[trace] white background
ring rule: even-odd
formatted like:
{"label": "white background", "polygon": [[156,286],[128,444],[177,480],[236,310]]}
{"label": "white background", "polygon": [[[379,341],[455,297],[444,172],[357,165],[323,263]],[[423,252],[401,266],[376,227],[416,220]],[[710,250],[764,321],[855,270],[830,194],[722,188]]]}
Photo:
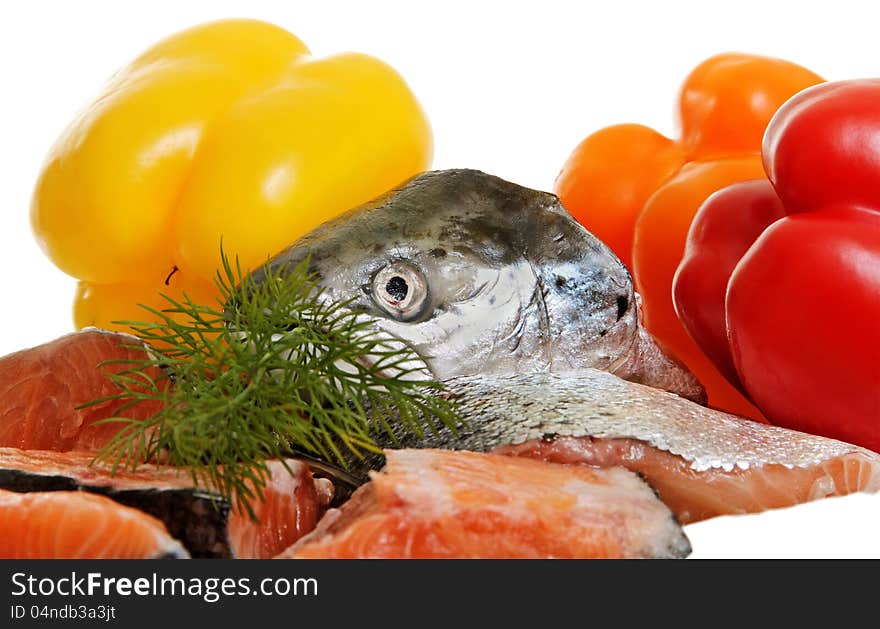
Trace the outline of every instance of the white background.
{"label": "white background", "polygon": [[[53,267],[35,244],[27,218],[34,180],[52,142],[80,108],[86,106],[110,74],[156,40],[190,25],[221,17],[256,17],[274,22],[297,34],[317,56],[353,49],[379,56],[403,74],[425,108],[435,130],[435,168],[475,167],[531,187],[549,189],[568,152],[589,132],[616,122],[642,122],[670,135],[675,132],[674,107],[677,88],[691,68],[708,56],[725,51],[751,52],[788,58],[830,79],[880,76],[877,2],[655,2],[495,2],[436,0],[429,2],[239,1],[62,2],[0,2],[0,306],[0,354],[35,345],[72,330],[70,309],[75,282]],[[722,518],[687,527],[697,557],[880,557],[880,495],[839,498],[760,515]]]}

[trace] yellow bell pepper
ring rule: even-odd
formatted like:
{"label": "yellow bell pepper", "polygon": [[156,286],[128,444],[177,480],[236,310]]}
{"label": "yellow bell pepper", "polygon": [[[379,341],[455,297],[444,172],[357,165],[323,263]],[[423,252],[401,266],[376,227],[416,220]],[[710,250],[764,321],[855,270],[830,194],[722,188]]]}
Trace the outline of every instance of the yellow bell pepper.
{"label": "yellow bell pepper", "polygon": [[71,124],[54,146],[37,182],[31,210],[32,226],[41,246],[57,267],[80,280],[74,308],[75,325],[113,327],[111,320],[148,318],[136,303],[164,308],[159,292],[177,296],[184,292],[202,303],[216,292],[211,282],[218,264],[220,242],[230,256],[238,256],[243,268],[253,268],[315,226],[391,188],[431,165],[432,133],[422,109],[401,77],[387,64],[357,52],[315,59],[299,39],[277,26],[254,20],[226,20],[194,27],[161,41],[113,77],[95,102]]}

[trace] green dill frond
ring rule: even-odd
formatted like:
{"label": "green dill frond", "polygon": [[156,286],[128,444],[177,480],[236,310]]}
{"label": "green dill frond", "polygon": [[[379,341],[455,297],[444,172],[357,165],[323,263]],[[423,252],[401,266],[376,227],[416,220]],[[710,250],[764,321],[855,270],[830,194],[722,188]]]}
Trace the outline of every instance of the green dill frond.
{"label": "green dill frond", "polygon": [[[425,377],[424,364],[410,346],[388,340],[348,306],[323,298],[322,290],[308,270],[308,259],[284,272],[265,267],[265,277],[259,284],[221,252],[222,266],[214,280],[221,293],[216,305],[196,304],[185,296],[179,301],[163,295],[169,306],[160,311],[147,308],[160,322],[123,322],[151,347],[151,356],[110,377],[120,389],[119,395],[90,402],[94,404],[112,399],[126,401],[116,417],[103,420],[121,423],[119,432],[100,452],[96,459],[133,469],[147,460],[187,468],[198,485],[211,487],[253,516],[252,501],[260,498],[268,480],[268,461],[296,449],[344,467],[349,458],[380,451],[372,436],[384,431],[395,443],[401,430],[420,436],[441,426],[457,429],[461,422],[441,384]],[[163,408],[149,419],[125,418],[124,411],[143,400],[160,400]]]}

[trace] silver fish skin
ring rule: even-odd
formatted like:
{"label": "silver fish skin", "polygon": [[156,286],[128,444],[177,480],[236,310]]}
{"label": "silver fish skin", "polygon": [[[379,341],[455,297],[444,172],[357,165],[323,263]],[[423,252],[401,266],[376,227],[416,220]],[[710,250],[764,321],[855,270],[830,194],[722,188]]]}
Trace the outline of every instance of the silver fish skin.
{"label": "silver fish skin", "polygon": [[880,455],[851,444],[760,423],[709,409],[664,391],[626,381],[602,371],[587,369],[579,372],[461,377],[446,383],[468,425],[456,432],[444,428],[413,441],[424,447],[476,450],[533,458],[551,462],[603,467],[620,465],[643,475],[683,524],[723,515],[752,513],[850,493],[880,491]]}
{"label": "silver fish skin", "polygon": [[[608,467],[621,466],[642,475],[683,524],[723,515],[754,513],[853,492],[880,492],[880,455],[852,444],[764,424],[710,409],[665,391],[625,380],[601,370],[586,369],[573,372],[529,374],[497,374],[455,377],[444,383],[465,424],[454,429],[436,425],[419,436],[392,422],[392,434],[373,432],[373,438],[383,449],[452,449],[528,457],[554,463]],[[384,464],[383,456],[370,453],[363,457],[347,456],[345,480],[331,473],[341,500]]]}
{"label": "silver fish skin", "polygon": [[[848,454],[860,454],[875,462],[880,473],[880,455],[849,443],[764,424],[704,407],[665,391],[626,381],[600,370],[587,369],[567,373],[475,376],[456,378],[445,383],[468,425],[457,432],[444,428],[419,440],[427,447],[488,451],[500,446],[562,436],[635,439],[685,459],[692,470],[699,472],[714,469],[729,471],[779,465],[789,468],[808,468]],[[872,489],[880,489],[879,474]]]}
{"label": "silver fish skin", "polygon": [[[609,248],[578,224],[552,194],[529,189],[473,169],[425,172],[378,199],[322,225],[273,258],[269,264],[274,271],[292,268],[307,257],[325,292],[323,297],[337,301],[354,300],[350,307],[369,318],[380,333],[409,344],[424,359],[434,377],[440,380],[475,374],[523,374],[598,368],[637,382],[660,387],[698,401],[706,400],[702,387],[684,366],[666,355],[641,326],[639,302],[629,272]],[[260,282],[266,275],[259,269],[253,277]]]}

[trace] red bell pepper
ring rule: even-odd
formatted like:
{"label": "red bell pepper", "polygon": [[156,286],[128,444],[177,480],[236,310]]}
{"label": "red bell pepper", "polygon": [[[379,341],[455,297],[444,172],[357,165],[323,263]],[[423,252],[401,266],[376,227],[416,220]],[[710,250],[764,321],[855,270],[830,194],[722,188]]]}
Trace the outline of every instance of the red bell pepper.
{"label": "red bell pepper", "polygon": [[[683,322],[699,343],[711,349],[716,364],[729,370],[731,358],[744,389],[772,423],[846,440],[880,451],[880,138],[880,79],[823,84],[801,92],[781,107],[768,126],[763,145],[763,161],[771,185],[732,186],[706,202],[689,236],[689,252],[678,274],[674,300]],[[726,274],[740,252],[746,251],[730,273],[723,304],[719,298]],[[762,222],[770,223],[749,247],[749,235],[759,232]],[[727,338],[730,355],[724,351],[723,337]]]}
{"label": "red bell pepper", "polygon": [[737,264],[765,228],[785,215],[782,204],[768,180],[762,179],[734,184],[715,193],[706,200],[695,216],[690,228],[684,256],[673,281],[673,299],[677,314],[688,333],[729,382],[745,393],[734,366],[727,334],[725,302],[728,281]]}

